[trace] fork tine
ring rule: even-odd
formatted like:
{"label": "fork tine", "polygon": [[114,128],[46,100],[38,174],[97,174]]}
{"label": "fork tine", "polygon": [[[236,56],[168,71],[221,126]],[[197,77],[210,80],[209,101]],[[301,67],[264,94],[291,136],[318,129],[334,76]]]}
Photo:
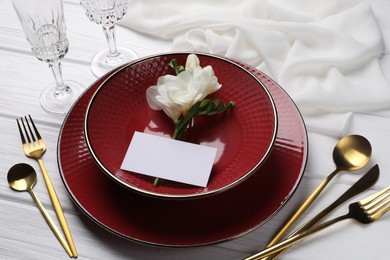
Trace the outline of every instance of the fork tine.
{"label": "fork tine", "polygon": [[31,143],[31,139],[30,138],[23,119],[21,116],[20,120],[23,127],[25,133],[25,137],[27,138],[28,143]]}
{"label": "fork tine", "polygon": [[16,119],[19,131],[21,138],[23,144],[26,144],[26,139],[25,138],[22,130],[18,119]]}
{"label": "fork tine", "polygon": [[[374,220],[378,220],[380,218],[387,212],[390,210],[390,186],[386,188],[361,201],[359,201],[359,203],[363,209],[370,219]],[[366,202],[364,203],[366,204],[362,205],[362,201]]]}
{"label": "fork tine", "polygon": [[362,207],[366,207],[366,206],[370,207],[370,206],[374,200],[378,198],[387,192],[390,191],[390,186],[386,188],[366,198],[359,201],[359,203]]}
{"label": "fork tine", "polygon": [[[380,191],[380,195],[370,203],[365,206],[365,208],[369,209],[370,208],[377,207],[381,202],[385,200],[389,197],[390,193],[386,192],[388,191],[388,188],[385,189],[385,190]],[[384,194],[383,192],[384,191]]]}
{"label": "fork tine", "polygon": [[30,121],[32,125],[34,130],[37,137],[37,139],[42,139],[37,128],[36,127],[33,120],[32,119],[30,115],[28,115],[30,119]]}
{"label": "fork tine", "polygon": [[389,195],[381,197],[379,201],[378,201],[373,205],[369,208],[365,210],[368,214],[371,214],[377,211],[382,209],[385,205],[387,205],[390,201]]}
{"label": "fork tine", "polygon": [[374,220],[378,220],[380,218],[386,213],[390,210],[390,199],[388,199],[388,200],[382,203],[378,210],[379,211],[374,212],[370,214],[370,218]]}
{"label": "fork tine", "polygon": [[30,126],[30,123],[28,121],[27,116],[23,117],[25,118],[26,123],[29,130],[29,132],[34,143],[36,141],[35,136]]}

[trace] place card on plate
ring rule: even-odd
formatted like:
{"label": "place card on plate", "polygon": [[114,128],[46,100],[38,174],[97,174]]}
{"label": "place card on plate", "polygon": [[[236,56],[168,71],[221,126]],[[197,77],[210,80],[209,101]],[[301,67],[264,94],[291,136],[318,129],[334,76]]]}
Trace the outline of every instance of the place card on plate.
{"label": "place card on plate", "polygon": [[216,148],[180,141],[139,132],[135,132],[121,166],[121,169],[159,178],[170,180],[202,187],[206,187],[215,158],[217,150]]}

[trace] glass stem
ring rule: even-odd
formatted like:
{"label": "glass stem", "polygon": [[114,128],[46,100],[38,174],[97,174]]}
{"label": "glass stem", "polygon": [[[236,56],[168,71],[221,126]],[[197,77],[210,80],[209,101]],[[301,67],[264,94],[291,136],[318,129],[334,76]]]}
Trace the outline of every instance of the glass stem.
{"label": "glass stem", "polygon": [[103,27],[103,31],[108,44],[109,52],[107,59],[116,58],[116,57],[121,54],[117,51],[116,42],[115,31],[115,24],[111,25],[113,26],[107,27]]}
{"label": "glass stem", "polygon": [[69,91],[69,87],[64,83],[62,75],[62,71],[61,64],[60,60],[55,60],[57,61],[49,62],[49,67],[51,70],[55,79],[56,85],[55,93],[54,94],[55,96],[59,96],[64,94]]}

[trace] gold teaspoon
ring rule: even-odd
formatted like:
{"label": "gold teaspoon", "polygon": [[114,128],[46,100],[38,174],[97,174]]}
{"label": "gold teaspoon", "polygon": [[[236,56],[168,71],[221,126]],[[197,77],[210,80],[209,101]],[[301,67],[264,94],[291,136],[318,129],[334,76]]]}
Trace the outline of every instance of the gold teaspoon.
{"label": "gold teaspoon", "polygon": [[35,194],[32,189],[36,183],[37,177],[35,170],[28,164],[21,163],[13,166],[8,172],[7,179],[10,186],[13,190],[21,192],[26,191],[30,193],[34,201],[38,207],[43,216],[53,232],[69,256],[73,258],[73,256],[68,245],[43,206]]}

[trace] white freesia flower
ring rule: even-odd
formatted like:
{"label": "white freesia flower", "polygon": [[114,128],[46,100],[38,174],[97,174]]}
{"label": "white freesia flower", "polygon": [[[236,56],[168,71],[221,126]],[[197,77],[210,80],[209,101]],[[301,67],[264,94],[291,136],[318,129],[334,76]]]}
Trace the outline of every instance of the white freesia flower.
{"label": "white freesia flower", "polygon": [[221,85],[218,81],[211,66],[201,67],[200,62],[197,56],[191,53],[187,58],[185,70],[181,72],[176,76],[170,75],[160,76],[157,82],[157,85],[149,87],[146,92],[147,102],[152,109],[158,110],[162,110],[176,123],[179,119],[181,115],[185,116],[190,108],[197,102],[203,100],[208,95],[220,89]]}
{"label": "white freesia flower", "polygon": [[200,61],[198,57],[194,54],[189,54],[187,58],[185,67],[185,71],[187,71],[191,73],[192,74],[195,69],[200,67]]}

